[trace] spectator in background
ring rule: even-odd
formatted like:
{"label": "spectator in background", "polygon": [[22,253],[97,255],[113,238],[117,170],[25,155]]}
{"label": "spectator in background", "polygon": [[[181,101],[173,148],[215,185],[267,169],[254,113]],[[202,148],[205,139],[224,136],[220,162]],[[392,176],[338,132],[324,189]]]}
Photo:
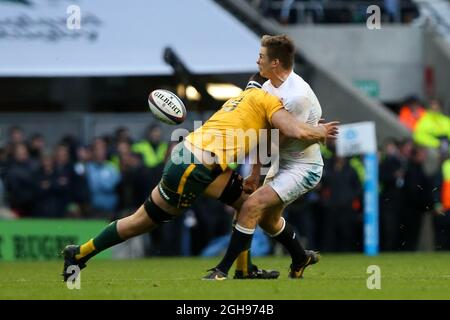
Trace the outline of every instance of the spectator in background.
{"label": "spectator in background", "polygon": [[[117,148],[123,150],[120,154],[120,165],[119,167],[121,176],[121,180],[118,186],[119,202],[119,207],[120,211],[128,214],[132,210],[137,208],[141,202],[138,203],[136,193],[139,191],[137,187],[136,183],[141,173],[139,169],[141,168],[140,159],[138,159],[139,155],[131,153],[129,144],[126,142],[121,142],[118,144],[126,145],[126,148],[122,147]],[[148,197],[148,194],[150,189],[148,189],[146,193]]]}
{"label": "spectator in background", "polygon": [[89,188],[91,195],[91,205],[92,213],[91,217],[100,218],[104,218],[112,220],[116,215],[116,211],[118,203],[117,185],[120,181],[120,176],[118,170],[111,164],[107,160],[107,146],[104,140],[98,138],[93,142],[92,155],[92,161],[89,162],[86,167],[87,179]]}
{"label": "spectator in background", "polygon": [[14,157],[15,147],[17,145],[25,143],[25,136],[23,130],[18,126],[12,126],[9,130],[9,140],[7,144],[6,151],[8,159],[9,160],[10,160]]}
{"label": "spectator in background", "polygon": [[447,152],[448,148],[448,144],[450,137],[450,118],[442,113],[441,104],[437,99],[430,100],[429,108],[420,119],[417,124],[414,131],[414,141],[420,145],[429,148],[437,149],[443,147]]}
{"label": "spectator in background", "polygon": [[121,163],[124,157],[128,157],[131,153],[132,140],[130,136],[128,128],[124,127],[119,127],[115,132],[114,136],[113,141],[112,151],[109,158],[112,164],[120,171],[121,169]]}
{"label": "spectator in background", "polygon": [[5,205],[5,188],[4,186],[2,177],[0,175],[0,208],[5,207],[6,203]]}
{"label": "spectator in background", "polygon": [[115,141],[116,145],[120,142],[129,142],[127,143],[131,145],[133,144],[133,140],[131,137],[131,135],[128,128],[126,127],[119,127],[115,132]]}
{"label": "spectator in background", "polygon": [[34,133],[30,138],[29,144],[28,148],[29,148],[30,159],[37,164],[41,162],[41,158],[42,158],[45,147],[45,141],[44,137],[40,134],[38,133]]}
{"label": "spectator in background", "polygon": [[136,208],[145,201],[145,199],[149,196],[149,192],[158,184],[162,171],[158,170],[163,166],[159,166],[152,168],[146,167],[143,162],[142,154],[132,152],[131,147],[128,141],[123,140],[118,143],[117,150],[117,154],[113,156],[112,162],[114,163],[121,172],[122,180],[119,186],[120,200],[120,209],[128,212],[132,209]]}
{"label": "spectator in background", "polygon": [[405,175],[405,169],[402,163],[400,152],[394,140],[388,140],[385,145],[384,150],[384,158],[381,160],[379,168],[380,194],[380,238],[381,250],[386,251],[393,251],[398,249],[398,236],[400,221],[400,213],[404,206],[403,190]]}
{"label": "spectator in background", "polygon": [[36,199],[36,189],[35,172],[29,158],[28,150],[25,144],[19,143],[14,145],[12,160],[6,172],[5,179],[5,183],[8,201],[12,210],[19,216],[23,217],[30,216],[33,210],[33,206]]}
{"label": "spectator in background", "polygon": [[416,97],[411,97],[406,100],[405,104],[401,108],[399,114],[399,121],[411,131],[414,131],[417,122],[425,113],[425,109],[420,103],[419,99]]}
{"label": "spectator in background", "polygon": [[340,157],[335,155],[330,160],[325,162],[323,178],[322,181],[321,196],[323,208],[323,215],[322,250],[330,252],[336,251],[341,252],[353,251],[356,249],[355,232],[357,219],[357,215],[353,207],[354,203],[359,197],[362,191],[362,188],[356,171],[351,167],[347,158]]}
{"label": "spectator in background", "polygon": [[434,185],[437,187],[433,195],[435,201],[434,212],[434,218],[433,216],[434,224],[435,244],[437,250],[450,250],[450,156],[447,154],[443,160],[440,169],[436,175]]}
{"label": "spectator in background", "polygon": [[54,163],[53,158],[49,155],[44,155],[41,160],[41,164],[36,176],[37,188],[36,200],[33,209],[33,217],[60,218],[64,216],[66,208],[64,199],[59,196],[57,179],[54,168]]}
{"label": "spectator in background", "polygon": [[119,140],[116,144],[114,148],[115,150],[111,156],[111,160],[109,161],[117,168],[115,169],[121,170],[122,163],[126,157],[127,160],[128,158],[131,154],[131,146],[129,142],[125,140]]}
{"label": "spectator in background", "polygon": [[163,165],[165,160],[168,149],[168,143],[162,141],[162,130],[158,123],[149,127],[147,134],[146,139],[132,145],[132,151],[143,155],[144,163],[147,167],[152,168]]}
{"label": "spectator in background", "polygon": [[61,144],[56,147],[54,157],[55,192],[56,192],[59,198],[59,207],[61,211],[60,216],[63,217],[70,211],[73,210],[73,203],[72,203],[75,190],[74,185],[74,179],[75,175],[74,168],[70,155],[69,147],[63,144]]}
{"label": "spectator in background", "polygon": [[18,126],[14,126],[10,128],[9,133],[9,143],[13,145],[15,145],[20,144],[25,142],[25,136],[22,128]]}
{"label": "spectator in background", "polygon": [[153,188],[157,186],[162,175],[163,165],[153,168],[149,168],[144,165],[143,159],[141,154],[136,153],[132,153],[131,157],[133,165],[136,171],[135,188],[135,207],[136,207],[143,203],[150,193]]}
{"label": "spectator in background", "polygon": [[430,100],[429,108],[417,123],[413,135],[415,143],[423,147],[427,147],[427,161],[425,164],[425,170],[428,176],[434,176],[439,169],[441,158],[447,155],[449,148],[448,150],[450,135],[450,118],[442,113],[440,102],[436,99]]}
{"label": "spectator in background", "polygon": [[400,160],[402,164],[402,168],[405,172],[407,170],[408,164],[413,152],[414,148],[414,143],[412,139],[408,138],[405,139],[399,143],[399,150]]}
{"label": "spectator in background", "polygon": [[80,144],[78,138],[75,136],[71,134],[66,134],[61,140],[59,144],[67,146],[68,149],[70,162],[74,163],[76,161],[77,157],[77,151]]}
{"label": "spectator in background", "polygon": [[405,250],[415,251],[418,247],[418,242],[421,224],[424,212],[432,209],[434,205],[433,203],[431,181],[426,175],[423,166],[426,159],[426,153],[423,148],[417,147],[412,150],[411,157],[409,161],[404,180],[403,195],[404,199],[403,201],[404,205],[400,213],[400,221],[401,225],[400,232],[400,247]]}
{"label": "spectator in background", "polygon": [[[7,218],[15,218],[15,214],[11,211],[7,205],[6,200],[6,192],[2,177],[0,176],[0,219]],[[0,151],[1,153],[1,149]]]}
{"label": "spectator in background", "polygon": [[8,163],[8,157],[6,148],[1,148],[0,146],[0,179],[3,179],[6,173],[6,171]]}
{"label": "spectator in background", "polygon": [[7,159],[6,149],[0,147],[0,219],[3,218],[14,218],[15,216],[13,212],[8,208],[6,201],[6,191],[5,187],[4,178],[6,173]]}
{"label": "spectator in background", "polygon": [[77,150],[77,158],[76,162],[73,167],[74,168],[73,187],[73,200],[77,207],[72,208],[70,211],[71,216],[80,217],[85,217],[88,212],[90,201],[90,194],[88,185],[87,174],[87,165],[92,157],[91,150],[85,146],[80,146]]}

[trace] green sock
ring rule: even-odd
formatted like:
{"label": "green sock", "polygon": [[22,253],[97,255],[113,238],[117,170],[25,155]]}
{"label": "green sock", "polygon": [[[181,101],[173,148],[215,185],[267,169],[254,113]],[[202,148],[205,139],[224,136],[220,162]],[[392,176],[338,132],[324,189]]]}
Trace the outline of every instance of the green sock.
{"label": "green sock", "polygon": [[79,246],[79,254],[76,255],[76,259],[85,262],[94,256],[102,251],[111,247],[124,241],[125,240],[121,239],[117,231],[117,221],[114,221],[107,226],[103,231],[94,238]]}

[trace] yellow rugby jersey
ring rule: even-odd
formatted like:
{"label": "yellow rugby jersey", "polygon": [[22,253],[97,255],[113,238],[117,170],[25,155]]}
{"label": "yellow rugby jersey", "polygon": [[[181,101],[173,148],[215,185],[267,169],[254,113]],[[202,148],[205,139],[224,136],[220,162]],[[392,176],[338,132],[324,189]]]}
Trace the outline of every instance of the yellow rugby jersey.
{"label": "yellow rugby jersey", "polygon": [[226,169],[229,163],[236,162],[237,159],[242,159],[253,148],[259,143],[259,129],[271,129],[271,118],[274,113],[283,107],[281,101],[276,97],[267,93],[260,89],[252,88],[244,91],[237,97],[231,99],[224,103],[221,109],[211,116],[204,125],[188,135],[186,138],[194,146],[214,153],[217,157],[222,170]]}

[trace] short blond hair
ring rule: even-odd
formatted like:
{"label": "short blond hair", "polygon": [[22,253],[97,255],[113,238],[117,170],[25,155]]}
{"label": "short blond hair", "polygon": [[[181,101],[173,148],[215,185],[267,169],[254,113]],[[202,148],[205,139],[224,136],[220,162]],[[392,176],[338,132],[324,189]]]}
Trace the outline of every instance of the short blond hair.
{"label": "short blond hair", "polygon": [[294,42],[291,38],[286,35],[275,35],[277,36],[264,35],[261,40],[261,46],[267,48],[267,55],[270,60],[278,59],[283,67],[286,69],[292,69],[294,64],[295,48]]}

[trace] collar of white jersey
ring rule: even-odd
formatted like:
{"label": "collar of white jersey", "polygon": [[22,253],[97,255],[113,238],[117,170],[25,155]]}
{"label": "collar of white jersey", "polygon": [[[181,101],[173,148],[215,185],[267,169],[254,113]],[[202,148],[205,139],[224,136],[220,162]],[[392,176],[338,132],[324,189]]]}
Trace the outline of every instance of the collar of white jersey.
{"label": "collar of white jersey", "polygon": [[277,89],[279,89],[284,85],[289,82],[289,81],[293,76],[295,74],[293,69],[283,82],[282,82],[280,86],[276,87],[272,84],[271,80],[269,80],[269,81],[271,85],[272,86]]}

